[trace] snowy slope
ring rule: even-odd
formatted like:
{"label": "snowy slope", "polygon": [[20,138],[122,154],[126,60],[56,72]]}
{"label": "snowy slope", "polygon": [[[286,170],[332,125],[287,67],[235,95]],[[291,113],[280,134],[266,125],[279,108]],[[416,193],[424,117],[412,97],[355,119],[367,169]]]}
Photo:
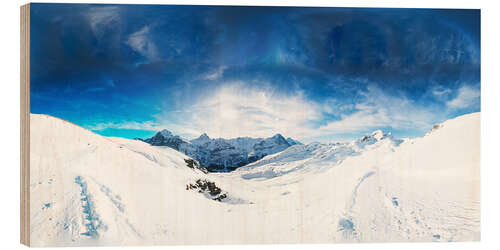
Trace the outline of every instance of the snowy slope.
{"label": "snowy slope", "polygon": [[[203,208],[212,206],[216,210],[218,204],[197,193],[186,191],[186,185],[206,176],[203,172],[187,167],[185,161],[188,157],[168,147],[160,148],[151,146],[141,141],[102,137],[68,122],[49,116],[31,114],[31,242],[33,246],[58,245],[110,245],[151,244],[164,243],[173,238],[170,242],[182,243],[191,233],[182,225],[196,219],[195,213],[204,218]],[[187,212],[190,218],[185,218]]]}
{"label": "snowy slope", "polygon": [[295,174],[302,173],[297,177],[302,177],[303,172],[319,171],[326,170],[341,163],[345,158],[360,155],[363,151],[371,150],[386,145],[390,147],[397,147],[401,142],[401,140],[394,139],[391,134],[384,134],[382,131],[378,130],[359,139],[351,142],[341,143],[312,143],[305,145],[295,145],[283,151],[276,154],[269,155],[258,161],[247,165],[237,170],[237,173],[241,173],[241,177],[245,179],[262,178],[272,178],[291,173]]}
{"label": "snowy slope", "polygon": [[[379,132],[349,143],[296,145],[230,173],[206,173],[186,165],[187,156],[167,147],[154,147],[141,141],[102,137],[68,122],[45,115],[31,115],[31,242],[34,246],[174,244],[310,243],[404,241],[459,241],[480,240],[479,160],[479,112],[456,118],[443,123],[424,137],[401,142]],[[216,185],[228,196],[220,202],[214,200],[206,193],[198,193],[196,181],[201,179]]]}
{"label": "snowy slope", "polygon": [[305,233],[300,240],[307,242],[322,242],[326,241],[343,242],[418,241],[461,241],[480,240],[479,147],[480,114],[476,113],[449,120],[424,137],[403,142],[374,135],[369,145],[362,145],[363,139],[347,144],[311,144],[303,147],[295,146],[231,173],[242,177],[257,186],[265,186],[265,192],[286,195],[287,199],[272,198],[264,196],[261,200],[274,199],[276,206],[286,208],[287,204],[299,207],[296,214],[301,220],[298,227]]}

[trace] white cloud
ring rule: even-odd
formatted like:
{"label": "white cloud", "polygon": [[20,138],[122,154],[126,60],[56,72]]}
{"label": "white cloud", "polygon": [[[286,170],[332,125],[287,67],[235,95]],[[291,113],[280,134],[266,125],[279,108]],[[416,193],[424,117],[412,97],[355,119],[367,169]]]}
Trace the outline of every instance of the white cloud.
{"label": "white cloud", "polygon": [[115,6],[111,6],[107,7],[97,7],[93,8],[88,12],[87,17],[89,21],[90,26],[96,38],[100,39],[105,32],[105,28],[106,28],[111,24],[115,22],[120,20],[119,12],[119,8]]}
{"label": "white cloud", "polygon": [[105,83],[98,87],[91,87],[86,90],[88,92],[100,92],[108,90],[110,88],[115,88],[116,86],[113,80],[107,80]]}
{"label": "white cloud", "polygon": [[131,34],[128,38],[126,42],[131,48],[144,56],[150,60],[154,60],[158,59],[158,50],[155,44],[150,37],[150,26],[144,26],[143,28]]}
{"label": "white cloud", "polygon": [[212,81],[220,79],[223,76],[224,70],[228,67],[224,66],[219,66],[217,69],[202,76],[202,78],[208,80],[212,80]]}
{"label": "white cloud", "polygon": [[471,87],[472,86],[465,85],[458,89],[458,91],[457,96],[453,99],[449,100],[446,104],[449,108],[455,109],[466,108],[478,103],[480,99],[480,89]]}
{"label": "white cloud", "polygon": [[[278,133],[307,142],[314,138],[318,139],[330,136],[338,138],[347,135],[368,133],[374,130],[386,127],[398,130],[426,131],[435,122],[441,121],[450,113],[428,103],[417,103],[402,94],[389,94],[374,85],[369,85],[366,89],[358,92],[359,102],[347,103],[332,98],[321,103],[309,99],[300,91],[291,92],[285,94],[269,86],[263,87],[257,87],[241,82],[231,82],[219,86],[209,91],[205,91],[202,96],[177,94],[179,100],[178,105],[182,109],[166,111],[156,117],[157,122],[150,121],[144,122],[102,123],[88,128],[92,130],[103,130],[108,128],[123,129],[135,129],[157,131],[166,128],[181,136],[188,138],[194,138],[205,132],[213,138],[231,138],[243,136],[258,137],[268,137]],[[457,90],[457,97],[444,104],[453,108],[468,106],[479,98],[479,90],[465,86]],[[332,116],[341,117],[337,120],[332,120]]]}
{"label": "white cloud", "polygon": [[156,131],[161,130],[161,128],[157,122],[150,121],[142,122],[128,121],[124,121],[126,122],[114,123],[99,123],[94,125],[86,126],[87,129],[97,131],[101,131],[107,129],[124,129],[143,130]]}
{"label": "white cloud", "polygon": [[432,88],[431,91],[432,94],[439,99],[440,99],[447,97],[450,93],[451,95],[452,90],[451,89],[440,86],[439,86]]}
{"label": "white cloud", "polygon": [[255,88],[241,82],[236,82],[222,86],[207,94],[184,110],[171,112],[165,115],[170,120],[164,121],[165,126],[181,134],[189,134],[193,136],[199,136],[203,131],[214,137],[232,138],[240,136],[267,137],[277,133],[298,138],[304,138],[312,131],[309,127],[308,122],[320,119],[321,114],[319,105],[308,100],[299,92],[288,95],[280,94],[270,87],[262,88]]}
{"label": "white cloud", "polygon": [[[184,109],[166,112],[160,122],[165,127],[181,135],[192,138],[196,137],[205,132],[212,137],[234,138],[239,136],[266,137],[279,133],[301,140],[307,140],[329,135],[339,135],[351,133],[367,133],[383,127],[391,127],[395,129],[428,129],[437,118],[431,107],[420,106],[403,96],[394,96],[388,95],[375,86],[369,86],[366,91],[360,91],[363,100],[355,104],[342,104],[334,100],[319,103],[308,99],[299,91],[286,95],[270,87],[261,88],[253,87],[241,82],[236,82],[224,85],[206,94]],[[316,124],[325,123],[328,115],[337,115],[341,113],[340,120],[329,122],[319,128]]]}
{"label": "white cloud", "polygon": [[359,93],[365,98],[354,106],[356,111],[350,114],[342,114],[340,120],[330,122],[326,125],[319,128],[322,134],[336,134],[360,132],[368,132],[371,130],[383,127],[391,127],[395,129],[426,129],[431,126],[431,121],[435,120],[436,116],[432,111],[430,107],[421,106],[402,95],[398,96],[388,95],[378,88],[373,86],[368,86],[367,90]]}
{"label": "white cloud", "polygon": [[[203,91],[203,95],[197,95],[190,89],[173,93],[176,105],[167,107],[162,114],[156,115],[156,122],[150,121],[140,123],[131,121],[119,123],[102,123],[88,128],[94,130],[103,130],[108,128],[123,129],[135,129],[157,131],[166,128],[181,136],[191,139],[205,132],[213,138],[231,138],[244,136],[257,137],[268,137],[278,133],[307,142],[313,139],[330,138],[339,138],[372,132],[373,130],[389,127],[396,130],[419,131],[425,131],[431,127],[434,122],[439,122],[446,118],[454,108],[465,107],[479,99],[479,90],[470,87],[464,86],[457,90],[457,97],[447,102],[442,102],[449,108],[443,110],[443,105],[414,102],[403,94],[389,94],[374,85],[368,85],[366,89],[358,91],[356,101],[341,100],[332,98],[321,102],[309,99],[300,91],[287,91],[287,94],[276,90],[270,85],[258,86],[238,81],[222,84],[207,91]],[[435,95],[448,95],[449,89],[438,89]],[[169,107],[178,107],[178,110],[166,110]],[[331,117],[338,117],[337,121]]]}

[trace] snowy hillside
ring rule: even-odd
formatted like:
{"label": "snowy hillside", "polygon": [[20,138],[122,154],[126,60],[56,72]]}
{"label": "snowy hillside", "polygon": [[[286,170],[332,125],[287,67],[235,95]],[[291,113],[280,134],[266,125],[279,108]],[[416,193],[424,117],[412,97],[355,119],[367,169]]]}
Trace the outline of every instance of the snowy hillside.
{"label": "snowy hillside", "polygon": [[297,145],[290,147],[279,153],[268,156],[256,162],[249,164],[244,167],[237,170],[237,173],[241,173],[242,178],[246,179],[261,178],[272,178],[290,173],[317,171],[326,170],[341,163],[345,158],[359,155],[366,150],[372,150],[381,146],[392,147],[398,146],[403,141],[394,139],[391,134],[385,134],[379,130],[354,141],[345,143],[311,143],[307,145]]}
{"label": "snowy hillside", "polygon": [[197,161],[169,147],[154,147],[142,141],[103,137],[68,122],[45,115],[31,115],[31,242],[33,246],[181,244],[310,243],[403,241],[467,241],[480,239],[479,144],[480,113],[466,115],[444,122],[422,138],[401,141],[379,131],[349,143],[294,145],[229,173],[206,173]]}
{"label": "snowy hillside", "polygon": [[165,129],[159,132],[152,137],[144,140],[142,140],[154,146],[167,146],[185,154],[197,160],[211,172],[227,172],[235,170],[237,168],[260,159],[267,155],[273,154],[281,151],[293,145],[301,143],[291,138],[285,139],[281,134],[277,134],[272,137],[266,138],[259,138],[241,137],[229,139],[225,139],[221,138],[213,139],[204,133],[199,137],[190,141],[185,140]]}

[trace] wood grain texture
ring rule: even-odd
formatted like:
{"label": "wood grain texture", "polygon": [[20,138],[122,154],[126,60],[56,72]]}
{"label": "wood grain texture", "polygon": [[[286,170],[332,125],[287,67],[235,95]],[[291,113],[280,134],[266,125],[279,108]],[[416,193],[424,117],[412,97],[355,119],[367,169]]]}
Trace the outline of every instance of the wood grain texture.
{"label": "wood grain texture", "polygon": [[30,111],[30,33],[30,4],[21,6],[20,21],[20,83],[20,92],[21,110],[20,114],[21,124],[21,151],[20,149],[21,154],[20,158],[21,164],[20,182],[21,184],[20,192],[21,210],[20,212],[21,216],[20,221],[21,225],[20,230],[21,235],[20,240],[22,244],[30,246],[30,191],[29,187],[30,179],[30,153],[30,141],[29,137],[30,127],[30,119],[29,115]]}

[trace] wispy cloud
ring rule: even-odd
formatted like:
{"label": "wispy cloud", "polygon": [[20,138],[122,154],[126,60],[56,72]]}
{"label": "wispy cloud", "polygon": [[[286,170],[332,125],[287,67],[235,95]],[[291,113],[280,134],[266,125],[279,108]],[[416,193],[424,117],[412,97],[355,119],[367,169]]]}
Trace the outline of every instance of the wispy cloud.
{"label": "wispy cloud", "polygon": [[[328,135],[339,135],[351,133],[366,133],[378,128],[389,127],[396,129],[428,129],[437,118],[431,107],[420,106],[404,96],[395,96],[386,94],[379,87],[370,86],[364,91],[360,91],[361,100],[356,104],[334,105],[334,100],[321,103],[309,99],[300,91],[285,95],[270,87],[259,88],[250,86],[242,82],[234,82],[222,86],[182,110],[171,111],[164,114],[161,124],[181,134],[193,137],[205,132],[211,136],[229,138],[241,136],[264,137],[279,133],[299,139],[317,138]],[[340,119],[334,120],[330,117],[340,114]]]}
{"label": "wispy cloud", "polygon": [[446,88],[442,86],[436,86],[431,89],[432,96],[433,94],[436,98],[441,99],[445,98],[452,93],[452,90],[448,88]]}
{"label": "wispy cloud", "polygon": [[[137,122],[131,121],[116,123],[102,123],[87,127],[92,130],[98,131],[110,128],[117,129],[131,129],[157,131],[166,128],[186,138],[194,138],[205,132],[212,137],[232,138],[241,136],[260,137],[268,137],[278,133],[307,142],[314,138],[342,138],[347,135],[364,134],[377,129],[386,128],[403,131],[426,131],[436,122],[443,121],[452,109],[473,105],[479,97],[479,90],[466,85],[456,90],[440,90],[439,94],[447,92],[458,92],[456,97],[448,101],[444,101],[439,108],[426,102],[422,103],[416,102],[403,94],[390,94],[375,85],[369,85],[362,90],[358,91],[359,100],[353,103],[347,103],[334,99],[320,102],[307,98],[301,90],[291,91],[286,94],[277,90],[269,85],[257,86],[238,81],[220,85],[198,97],[190,96],[190,98],[181,95],[177,97],[184,99],[180,109],[166,111],[160,115],[156,116],[156,121]],[[442,106],[449,107],[443,110]]]}
{"label": "wispy cloud", "polygon": [[119,7],[115,6],[110,6],[108,7],[99,7],[91,8],[87,15],[88,20],[91,28],[96,38],[100,39],[104,34],[106,32],[106,28],[110,25],[120,20]]}
{"label": "wispy cloud", "polygon": [[342,114],[340,120],[330,122],[319,129],[321,134],[337,134],[359,132],[367,132],[371,129],[376,129],[382,127],[390,127],[396,129],[420,129],[429,127],[436,116],[432,111],[432,107],[427,107],[419,105],[403,95],[398,96],[386,94],[379,88],[373,85],[369,85],[366,91],[360,91],[359,94],[363,97],[361,101],[354,105],[355,112],[348,114]]}
{"label": "wispy cloud", "polygon": [[97,123],[99,124],[85,126],[87,129],[95,131],[101,131],[107,129],[126,129],[141,130],[156,131],[161,129],[162,127],[159,126],[159,123],[152,121],[139,122],[131,121],[124,121],[126,122],[112,123],[114,122],[106,123]]}
{"label": "wispy cloud", "polygon": [[171,128],[179,128],[179,133],[190,134],[196,136],[206,131],[210,136],[228,138],[241,136],[264,137],[270,136],[278,132],[288,136],[293,136],[297,138],[302,138],[311,131],[307,123],[320,118],[320,108],[316,103],[309,101],[299,92],[289,95],[280,94],[271,87],[258,88],[250,86],[242,82],[234,82],[222,86],[216,89],[185,109],[165,114],[165,126]]}
{"label": "wispy cloud", "polygon": [[150,35],[151,26],[147,25],[141,29],[131,34],[127,39],[126,44],[130,46],[134,51],[136,51],[150,60],[155,60],[159,58],[157,46],[155,44],[151,39],[151,33]]}
{"label": "wispy cloud", "polygon": [[103,87],[93,87],[88,89],[85,91],[90,92],[99,92],[104,91],[107,89]]}
{"label": "wispy cloud", "polygon": [[114,81],[115,80],[110,79],[108,80],[106,81],[108,82],[106,82],[108,86],[112,88],[116,87],[116,85]]}
{"label": "wispy cloud", "polygon": [[212,80],[212,81],[220,79],[223,76],[224,70],[228,67],[224,66],[220,66],[214,70],[207,73],[203,75],[202,74],[202,79],[208,80]]}
{"label": "wispy cloud", "polygon": [[116,86],[114,82],[114,80],[110,79],[106,81],[104,82],[106,83],[102,84],[98,86],[100,87],[91,87],[87,89],[86,88],[86,92],[99,92],[106,91],[110,89],[115,88]]}
{"label": "wispy cloud", "polygon": [[480,90],[479,88],[475,88],[468,85],[465,85],[458,89],[456,97],[448,101],[446,104],[449,108],[455,109],[466,108],[479,103],[480,99]]}

